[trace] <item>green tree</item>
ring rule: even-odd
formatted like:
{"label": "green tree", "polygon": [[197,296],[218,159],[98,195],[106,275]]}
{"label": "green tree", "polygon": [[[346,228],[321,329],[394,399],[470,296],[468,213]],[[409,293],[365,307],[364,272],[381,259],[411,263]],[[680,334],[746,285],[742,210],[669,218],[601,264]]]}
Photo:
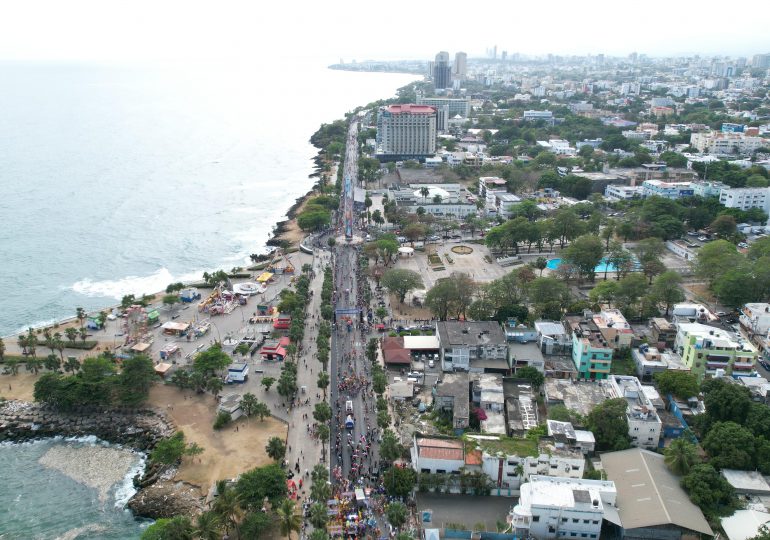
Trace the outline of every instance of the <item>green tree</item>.
{"label": "green tree", "polygon": [[735,496],[734,489],[716,470],[711,464],[697,464],[692,467],[690,471],[681,481],[682,486],[688,494],[691,500],[695,504],[708,516],[714,517],[722,514],[729,515],[735,507]]}
{"label": "green tree", "polygon": [[654,374],[655,383],[663,396],[670,394],[678,398],[685,400],[698,395],[699,391],[699,386],[697,377],[691,373],[678,370],[668,370]]}
{"label": "green tree", "polygon": [[389,269],[384,272],[381,281],[382,286],[394,294],[398,296],[400,302],[403,303],[406,295],[410,290],[421,288],[424,286],[421,278],[419,274],[413,271],[404,269]]}
{"label": "green tree", "polygon": [[328,522],[328,512],[326,504],[321,502],[316,502],[311,505],[309,509],[309,520],[315,529],[320,529],[325,530]]}
{"label": "green tree", "polygon": [[680,437],[671,442],[664,452],[664,461],[674,474],[681,476],[687,475],[693,467],[700,462],[696,447],[693,443],[683,437]]}
{"label": "green tree", "polygon": [[157,463],[164,465],[171,465],[179,461],[185,452],[186,446],[184,433],[178,430],[175,434],[168,438],[163,439],[158,442],[150,455],[151,461]]}
{"label": "green tree", "polygon": [[699,249],[696,261],[696,273],[701,276],[707,278],[711,285],[730,270],[740,266],[742,260],[742,256],[737,250],[735,245],[725,240],[717,240],[706,244]]}
{"label": "green tree", "polygon": [[194,528],[188,516],[176,516],[172,518],[161,518],[144,530],[141,536],[141,540],[193,540],[194,536]]}
{"label": "green tree", "polygon": [[180,297],[176,294],[167,294],[162,297],[162,302],[170,311],[174,305],[180,302]]}
{"label": "green tree", "polygon": [[195,526],[194,536],[201,540],[220,540],[222,536],[221,531],[221,519],[212,511],[206,511],[197,516]]}
{"label": "green tree", "polygon": [[729,238],[736,234],[737,230],[737,224],[735,218],[730,215],[720,215],[711,223],[711,227],[714,232],[722,238]]}
{"label": "green tree", "polygon": [[320,403],[316,404],[313,412],[313,418],[320,424],[326,424],[331,419],[332,415],[331,407],[325,401]]}
{"label": "green tree", "polygon": [[228,366],[231,362],[229,355],[222,350],[220,345],[216,344],[205,351],[201,352],[194,358],[193,365],[193,369],[201,373],[207,378],[214,375]]}
{"label": "green tree", "polygon": [[571,301],[571,296],[570,291],[566,284],[556,278],[548,277],[537,278],[527,285],[527,293],[532,304],[536,317],[543,317],[551,319],[560,320],[564,311]]}
{"label": "green tree", "polygon": [[282,499],[286,497],[287,492],[285,472],[277,463],[265,466],[255,468],[241,475],[236,484],[235,490],[244,509],[248,511],[259,511],[263,505],[264,498],[267,497],[271,504],[275,505]]}
{"label": "green tree", "polygon": [[123,360],[121,371],[116,380],[118,398],[121,403],[134,406],[139,404],[145,401],[149,395],[150,388],[155,380],[159,379],[154,369],[154,365],[151,359],[145,355],[137,355]]}
{"label": "green tree", "polygon": [[389,496],[400,497],[408,497],[412,492],[416,483],[416,474],[414,470],[410,468],[390,467],[385,473],[383,478],[385,490]]}
{"label": "green tree", "polygon": [[672,271],[666,271],[656,277],[651,290],[653,296],[657,301],[665,306],[665,317],[667,317],[672,306],[677,303],[681,302],[685,300],[685,296],[680,286],[683,277],[678,272]]}
{"label": "green tree", "polygon": [[401,457],[404,452],[404,447],[400,443],[392,430],[386,428],[382,434],[382,440],[380,444],[380,455],[382,459],[388,462],[392,462]]}
{"label": "green tree", "polygon": [[600,281],[589,293],[589,297],[592,303],[607,303],[611,308],[620,288],[617,281]]}
{"label": "green tree", "polygon": [[408,518],[408,509],[403,503],[396,501],[387,505],[386,511],[387,519],[394,528],[398,530],[401,526],[405,524]]}
{"label": "green tree", "polygon": [[703,447],[710,456],[710,464],[718,469],[725,468],[745,470],[750,470],[754,468],[754,437],[751,431],[740,425],[730,421],[714,423],[703,441]]}
{"label": "green tree", "polygon": [[574,240],[564,251],[562,255],[562,263],[571,264],[577,269],[579,276],[584,276],[593,282],[595,278],[595,268],[600,262],[604,253],[603,245],[600,238],[592,235],[585,235]]}
{"label": "green tree", "polygon": [[706,415],[710,423],[721,422],[733,422],[740,425],[745,423],[750,408],[751,398],[748,388],[727,383],[719,379],[712,379],[703,384],[702,389],[705,395],[704,402],[706,409]]}
{"label": "green tree", "polygon": [[255,511],[247,514],[239,527],[241,538],[248,539],[253,539],[266,538],[265,534],[270,528],[272,521],[271,516],[265,512]]}
{"label": "green tree", "polygon": [[265,391],[269,391],[270,387],[274,384],[276,380],[274,377],[268,377],[270,376],[266,377],[263,377],[260,383],[265,389]]}
{"label": "green tree", "polygon": [[540,389],[544,382],[545,378],[543,374],[535,368],[530,366],[527,366],[516,369],[515,374],[517,378],[529,380],[533,387],[536,391]]}
{"label": "green tree", "polygon": [[302,524],[302,515],[297,513],[295,503],[289,499],[284,499],[276,511],[278,519],[280,531],[282,536],[290,537],[292,532],[299,532]]}
{"label": "green tree", "polygon": [[65,335],[72,346],[73,345],[74,345],[76,340],[78,336],[78,331],[77,329],[73,327],[69,327],[64,330]]}
{"label": "green tree", "polygon": [[225,480],[221,480],[216,483],[216,498],[213,503],[212,510],[220,519],[225,526],[228,532],[233,528],[239,533],[239,523],[243,513],[238,492]]}
{"label": "green tree", "polygon": [[547,259],[541,256],[536,259],[536,260],[533,266],[538,270],[539,270],[539,276],[542,277],[543,270],[547,268]]}
{"label": "green tree", "polygon": [[323,399],[326,400],[327,392],[327,388],[330,383],[330,378],[328,372],[321,371],[318,376],[317,381],[317,385],[323,392]]}
{"label": "green tree", "polygon": [[330,427],[326,424],[322,424],[317,427],[317,435],[319,440],[322,444],[322,456],[324,456],[324,460],[326,457],[326,445],[329,439],[330,433]]}
{"label": "green tree", "polygon": [[623,398],[616,398],[604,401],[592,409],[587,418],[588,428],[594,433],[598,450],[621,450],[629,447],[627,412],[627,401]]}
{"label": "green tree", "polygon": [[267,455],[275,461],[280,462],[284,459],[286,452],[286,445],[284,441],[280,438],[274,436],[269,439],[267,444],[265,448]]}
{"label": "green tree", "polygon": [[310,496],[311,500],[324,504],[331,496],[331,488],[329,482],[329,473],[327,468],[322,464],[316,464],[311,471],[311,478],[312,482],[310,490]]}
{"label": "green tree", "polygon": [[240,406],[245,416],[249,417],[253,415],[259,403],[259,401],[253,393],[247,393],[242,396]]}

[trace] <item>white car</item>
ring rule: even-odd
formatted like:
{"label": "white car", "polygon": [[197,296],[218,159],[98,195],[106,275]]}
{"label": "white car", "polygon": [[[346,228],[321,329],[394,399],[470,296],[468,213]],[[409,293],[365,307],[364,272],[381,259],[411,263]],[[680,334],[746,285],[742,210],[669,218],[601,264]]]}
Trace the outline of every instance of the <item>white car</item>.
{"label": "white car", "polygon": [[434,360],[432,358],[428,363],[429,368],[434,368],[435,364]]}

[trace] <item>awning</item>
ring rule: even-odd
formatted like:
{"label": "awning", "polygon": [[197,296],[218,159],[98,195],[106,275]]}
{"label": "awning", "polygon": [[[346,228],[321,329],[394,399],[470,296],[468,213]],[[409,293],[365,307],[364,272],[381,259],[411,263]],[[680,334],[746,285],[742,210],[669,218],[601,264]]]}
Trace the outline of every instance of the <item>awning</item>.
{"label": "awning", "polygon": [[140,353],[145,351],[151,347],[151,344],[143,342],[140,342],[132,346],[130,350],[135,352],[139,352]]}
{"label": "awning", "polygon": [[156,373],[160,374],[161,376],[165,374],[172,366],[172,364],[168,363],[160,363],[156,365],[154,369]]}
{"label": "awning", "polygon": [[181,323],[170,321],[164,323],[161,327],[164,331],[168,330],[176,332],[182,332],[186,331],[189,327],[189,323]]}
{"label": "awning", "polygon": [[264,272],[256,278],[256,281],[262,283],[269,281],[273,276],[275,274],[268,272]]}
{"label": "awning", "polygon": [[622,525],[617,508],[608,504],[603,504],[603,518],[608,521],[618,526],[622,527]]}

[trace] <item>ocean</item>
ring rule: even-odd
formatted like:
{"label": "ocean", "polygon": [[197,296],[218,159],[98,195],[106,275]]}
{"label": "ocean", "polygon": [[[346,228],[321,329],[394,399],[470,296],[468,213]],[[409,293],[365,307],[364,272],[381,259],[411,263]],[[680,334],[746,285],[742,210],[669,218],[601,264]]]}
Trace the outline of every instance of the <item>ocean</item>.
{"label": "ocean", "polygon": [[[0,540],[51,540],[94,539],[117,540],[137,539],[150,522],[135,519],[125,504],[134,492],[132,478],[142,466],[144,456],[98,441],[94,438],[68,439],[57,438],[17,444],[0,443],[0,468],[3,472],[3,488],[0,492]],[[119,479],[105,488],[103,495],[94,485],[100,475],[107,477],[116,472],[110,466],[112,460],[119,461],[123,467],[118,473]],[[93,463],[100,463],[101,467],[95,467]]]}
{"label": "ocean", "polygon": [[268,61],[262,63],[230,65],[208,63],[143,66],[0,63],[0,252],[4,256],[0,278],[0,336],[74,315],[78,306],[94,311],[116,303],[124,294],[154,293],[172,282],[197,279],[205,270],[228,269],[247,263],[249,254],[262,251],[272,229],[294,202],[311,188],[315,150],[307,140],[322,122],[331,122],[356,106],[394,95],[396,89],[418,78],[414,75],[328,71],[330,61],[289,59]]}

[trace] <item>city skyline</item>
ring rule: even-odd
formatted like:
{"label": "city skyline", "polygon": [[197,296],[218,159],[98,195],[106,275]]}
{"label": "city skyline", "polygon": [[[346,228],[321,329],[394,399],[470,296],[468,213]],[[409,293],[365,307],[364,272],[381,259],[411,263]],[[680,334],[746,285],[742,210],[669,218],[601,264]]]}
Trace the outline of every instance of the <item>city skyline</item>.
{"label": "city skyline", "polygon": [[[64,4],[43,0],[5,6],[0,22],[0,60],[38,60],[113,61],[231,59],[244,62],[264,49],[281,58],[317,58],[330,62],[341,58],[390,60],[432,58],[438,50],[467,52],[469,57],[482,57],[496,45],[499,59],[503,51],[528,55],[597,55],[625,56],[634,51],[652,56],[721,55],[744,56],[770,52],[770,42],[763,28],[763,18],[750,16],[764,9],[759,0],[742,3],[743,17],[725,25],[723,14],[655,0],[630,18],[618,11],[615,4],[604,0],[596,1],[589,6],[558,2],[546,14],[536,6],[499,4],[489,5],[489,16],[478,19],[483,31],[454,32],[445,24],[423,25],[406,39],[379,40],[371,38],[373,25],[388,24],[387,17],[407,13],[414,18],[437,17],[432,7],[397,1],[385,12],[346,1],[333,10],[318,4],[309,4],[298,11],[295,6],[251,4],[246,2],[231,2],[224,8],[212,9],[208,3],[171,1],[158,4],[140,0],[131,4],[77,0]],[[446,17],[465,8],[462,3],[449,3]]]}

